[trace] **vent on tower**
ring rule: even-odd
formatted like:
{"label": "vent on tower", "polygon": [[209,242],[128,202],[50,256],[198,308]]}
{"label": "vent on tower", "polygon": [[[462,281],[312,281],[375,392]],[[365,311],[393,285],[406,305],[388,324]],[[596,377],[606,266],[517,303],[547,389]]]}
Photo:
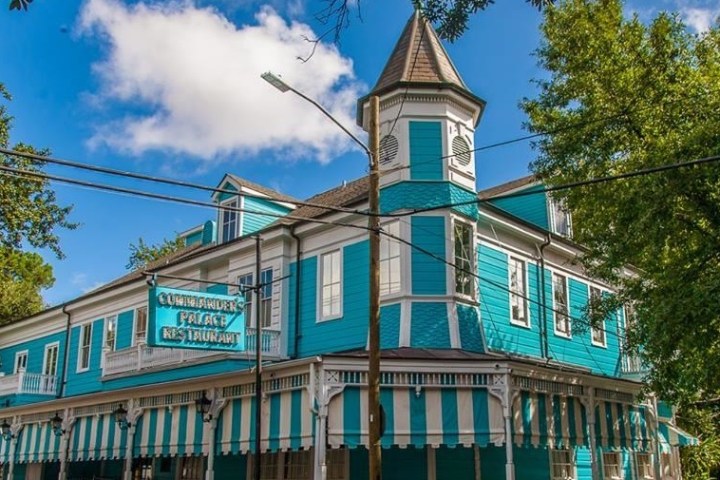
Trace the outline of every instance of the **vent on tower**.
{"label": "vent on tower", "polygon": [[392,162],[396,157],[398,152],[399,146],[398,140],[395,136],[391,135],[386,135],[380,140],[379,149],[380,147],[379,156],[380,156],[379,163],[382,164],[388,164]]}
{"label": "vent on tower", "polygon": [[462,166],[468,166],[471,161],[471,150],[469,142],[461,136],[456,136],[452,142],[452,153],[454,156],[457,163]]}

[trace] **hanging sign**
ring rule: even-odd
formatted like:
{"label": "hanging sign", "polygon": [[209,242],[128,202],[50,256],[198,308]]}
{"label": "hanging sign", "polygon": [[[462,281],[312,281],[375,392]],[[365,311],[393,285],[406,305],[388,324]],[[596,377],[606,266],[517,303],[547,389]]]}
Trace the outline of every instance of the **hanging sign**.
{"label": "hanging sign", "polygon": [[244,299],[242,295],[234,296],[192,291],[165,287],[153,286],[149,290],[148,341],[149,346],[226,351],[245,351],[245,342]]}

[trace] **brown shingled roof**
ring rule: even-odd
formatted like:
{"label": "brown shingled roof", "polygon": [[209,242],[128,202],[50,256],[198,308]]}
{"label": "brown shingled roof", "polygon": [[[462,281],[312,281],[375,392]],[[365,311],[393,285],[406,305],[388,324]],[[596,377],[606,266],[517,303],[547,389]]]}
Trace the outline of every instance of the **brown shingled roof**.
{"label": "brown shingled roof", "polygon": [[477,195],[479,199],[487,199],[522,188],[538,181],[537,177],[534,175],[529,175],[524,177],[507,182],[503,184],[497,185],[481,191],[479,191]]}
{"label": "brown shingled roof", "polygon": [[[309,203],[314,203],[321,204],[333,207],[342,207],[351,205],[367,198],[369,185],[369,177],[365,176],[316,195],[306,200]],[[321,207],[303,206],[295,210],[289,215],[300,217],[315,218],[332,211]],[[290,224],[298,222],[298,220],[288,219],[280,219],[277,223]]]}
{"label": "brown shingled roof", "polygon": [[291,202],[289,203],[298,202],[297,198],[286,195],[264,186],[250,181],[236,175],[228,173],[225,177],[232,179],[237,184],[242,187],[245,187],[251,189],[268,196],[278,201]]}

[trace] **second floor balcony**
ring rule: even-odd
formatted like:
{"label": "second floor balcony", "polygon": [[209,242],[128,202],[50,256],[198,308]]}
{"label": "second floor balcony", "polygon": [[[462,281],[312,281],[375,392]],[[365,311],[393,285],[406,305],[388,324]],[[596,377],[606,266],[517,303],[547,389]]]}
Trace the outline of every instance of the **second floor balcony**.
{"label": "second floor balcony", "polygon": [[[140,344],[121,350],[104,352],[104,359],[103,376],[128,374],[165,367],[176,366],[183,366],[183,364],[200,363],[210,361],[214,358],[253,359],[256,349],[256,329],[247,328],[245,333],[246,339],[246,351],[239,353],[232,353],[210,350],[196,350],[173,348],[152,347],[144,344]],[[280,331],[263,329],[261,335],[261,350],[263,358],[267,360],[277,360],[281,358],[281,338]]]}
{"label": "second floor balcony", "polygon": [[56,395],[58,383],[56,375],[49,375],[37,373],[23,372],[19,372],[14,374],[6,375],[0,377],[0,396],[19,394],[44,395],[52,396]]}

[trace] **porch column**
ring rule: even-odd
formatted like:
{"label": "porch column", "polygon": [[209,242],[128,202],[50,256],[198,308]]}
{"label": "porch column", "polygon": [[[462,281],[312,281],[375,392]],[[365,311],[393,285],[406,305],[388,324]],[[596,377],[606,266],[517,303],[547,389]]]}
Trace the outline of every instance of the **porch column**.
{"label": "porch column", "polygon": [[[308,387],[308,392],[310,396],[310,410],[316,414],[316,421],[314,449],[315,453],[314,458],[314,469],[313,480],[326,480],[327,476],[326,451],[327,439],[327,422],[329,410],[329,404],[332,398],[343,391],[345,385],[328,385],[325,378],[325,373],[323,368],[313,363],[310,366],[310,384]],[[316,404],[316,409],[311,406]]]}
{"label": "porch column", "polygon": [[515,473],[513,455],[512,426],[512,418],[511,414],[506,413],[504,414],[505,422],[506,452],[506,461],[505,476],[506,480],[515,480]]}
{"label": "porch column", "polygon": [[16,416],[12,423],[11,430],[10,449],[8,463],[9,463],[8,472],[8,480],[14,480],[14,469],[16,456],[18,437],[24,426],[23,424],[17,423],[21,420]]}
{"label": "porch column", "polygon": [[59,480],[67,480],[67,463],[70,443],[69,438],[72,433],[75,421],[75,417],[70,417],[70,409],[65,409],[63,418],[60,448],[60,469],[58,477]]}
{"label": "porch column", "polygon": [[489,391],[500,398],[502,404],[504,421],[506,457],[505,476],[505,480],[515,480],[515,472],[513,454],[512,419],[512,407],[513,395],[510,370],[506,374],[493,374],[493,386]]}
{"label": "porch column", "polygon": [[598,461],[598,455],[595,426],[596,421],[595,414],[595,391],[594,387],[588,387],[588,397],[586,403],[589,441],[590,456],[591,462],[591,476],[592,480],[600,480],[600,475]]}
{"label": "porch column", "polygon": [[226,399],[220,397],[221,394],[219,389],[214,389],[211,393],[212,404],[209,412],[208,443],[208,458],[207,469],[205,475],[205,480],[214,480],[214,458],[215,458],[217,422],[219,415],[227,403]]}
{"label": "porch column", "polygon": [[126,417],[128,424],[126,431],[127,433],[125,466],[123,472],[123,480],[132,480],[132,466],[134,447],[134,441],[137,424],[137,422],[143,413],[142,408],[137,407],[134,400],[130,400],[128,403],[128,412]]}

